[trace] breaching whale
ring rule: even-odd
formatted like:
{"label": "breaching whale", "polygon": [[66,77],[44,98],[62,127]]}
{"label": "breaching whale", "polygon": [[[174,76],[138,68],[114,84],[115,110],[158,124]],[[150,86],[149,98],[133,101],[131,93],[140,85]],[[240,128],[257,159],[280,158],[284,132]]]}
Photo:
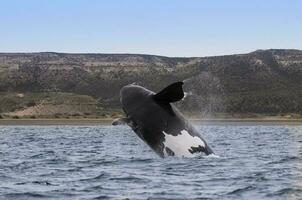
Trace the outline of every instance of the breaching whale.
{"label": "breaching whale", "polygon": [[206,142],[199,133],[188,120],[187,121],[177,108],[171,103],[179,101],[185,96],[182,88],[183,82],[175,82],[157,93],[155,93],[141,86],[132,84],[124,86],[120,91],[120,101],[126,116],[125,118],[120,118],[113,120],[112,125],[126,124],[129,125],[136,134],[161,157],[172,156],[191,156],[195,153],[203,153],[206,155],[213,154],[213,152]]}

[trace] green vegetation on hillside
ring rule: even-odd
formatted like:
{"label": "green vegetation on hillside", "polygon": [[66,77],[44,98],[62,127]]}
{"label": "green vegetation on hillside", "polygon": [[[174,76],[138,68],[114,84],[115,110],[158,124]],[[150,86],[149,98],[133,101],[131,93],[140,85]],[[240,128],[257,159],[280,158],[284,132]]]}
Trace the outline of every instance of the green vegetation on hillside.
{"label": "green vegetation on hillside", "polygon": [[44,93],[30,93],[0,92],[0,104],[1,118],[12,118],[16,119],[23,118],[110,118],[115,117],[123,115],[120,110],[103,107],[104,104],[99,100],[87,95],[81,95],[69,93],[62,93],[60,92],[56,93],[52,92]]}
{"label": "green vegetation on hillside", "polygon": [[250,113],[269,115],[287,115],[292,112],[295,116],[302,114],[302,51],[296,50],[260,50],[248,54],[195,58],[175,58],[147,55],[117,54],[73,54],[51,53],[0,53],[0,112],[2,117],[10,117],[14,116],[33,117],[27,113],[38,117],[109,117],[122,114],[119,99],[119,90],[123,86],[134,82],[157,92],[169,84],[176,81],[184,81],[184,90],[189,94],[185,100],[176,104],[182,111],[194,115],[211,116],[222,115],[227,116],[240,115],[244,116]]}

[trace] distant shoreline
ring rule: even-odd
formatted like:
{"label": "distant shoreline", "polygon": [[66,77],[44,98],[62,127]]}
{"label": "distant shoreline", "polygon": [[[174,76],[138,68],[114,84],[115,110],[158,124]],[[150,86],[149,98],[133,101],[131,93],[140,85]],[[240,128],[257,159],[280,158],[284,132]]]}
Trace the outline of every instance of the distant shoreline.
{"label": "distant shoreline", "polygon": [[[113,119],[107,118],[101,119],[0,119],[0,126],[8,126],[39,125],[76,125],[110,125]],[[258,118],[229,118],[225,119],[219,118],[212,119],[208,119],[188,118],[192,123],[205,124],[222,124],[226,123],[235,124],[253,124],[257,123],[264,124],[274,124],[276,125],[281,124],[285,124],[302,125],[302,119],[297,119],[275,118],[262,118],[264,119]]]}

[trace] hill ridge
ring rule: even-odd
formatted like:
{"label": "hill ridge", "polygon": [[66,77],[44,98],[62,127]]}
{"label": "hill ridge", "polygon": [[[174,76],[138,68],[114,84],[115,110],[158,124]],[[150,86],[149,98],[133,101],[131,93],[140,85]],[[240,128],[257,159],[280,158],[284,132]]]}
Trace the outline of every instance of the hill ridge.
{"label": "hill ridge", "polygon": [[[158,91],[170,83],[177,81],[185,81],[184,88],[190,95],[183,101],[177,104],[182,110],[189,112],[198,112],[206,114],[225,113],[302,113],[302,51],[294,49],[270,49],[268,50],[257,50],[249,53],[219,56],[195,57],[169,57],[153,55],[137,54],[83,54],[47,52],[37,53],[0,53],[0,105],[7,93],[54,93],[58,92],[89,96],[97,101],[99,106],[105,109],[119,109],[119,91],[122,86],[135,82],[154,91]],[[5,112],[26,108],[15,100],[9,103],[15,105],[8,108],[0,107],[0,111]],[[37,104],[39,100],[35,99]]]}

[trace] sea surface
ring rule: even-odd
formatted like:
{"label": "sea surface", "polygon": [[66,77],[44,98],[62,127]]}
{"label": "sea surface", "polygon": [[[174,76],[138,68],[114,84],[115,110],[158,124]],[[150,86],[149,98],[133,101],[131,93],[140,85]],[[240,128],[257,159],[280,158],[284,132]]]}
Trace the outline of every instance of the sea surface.
{"label": "sea surface", "polygon": [[109,125],[85,126],[0,126],[0,199],[123,199],[283,199],[302,199],[302,125],[295,125],[260,123],[216,123],[212,124],[195,124],[198,129],[215,152],[217,156],[204,156],[198,155],[194,158],[172,157],[161,159],[127,127],[123,126],[114,127]]}

